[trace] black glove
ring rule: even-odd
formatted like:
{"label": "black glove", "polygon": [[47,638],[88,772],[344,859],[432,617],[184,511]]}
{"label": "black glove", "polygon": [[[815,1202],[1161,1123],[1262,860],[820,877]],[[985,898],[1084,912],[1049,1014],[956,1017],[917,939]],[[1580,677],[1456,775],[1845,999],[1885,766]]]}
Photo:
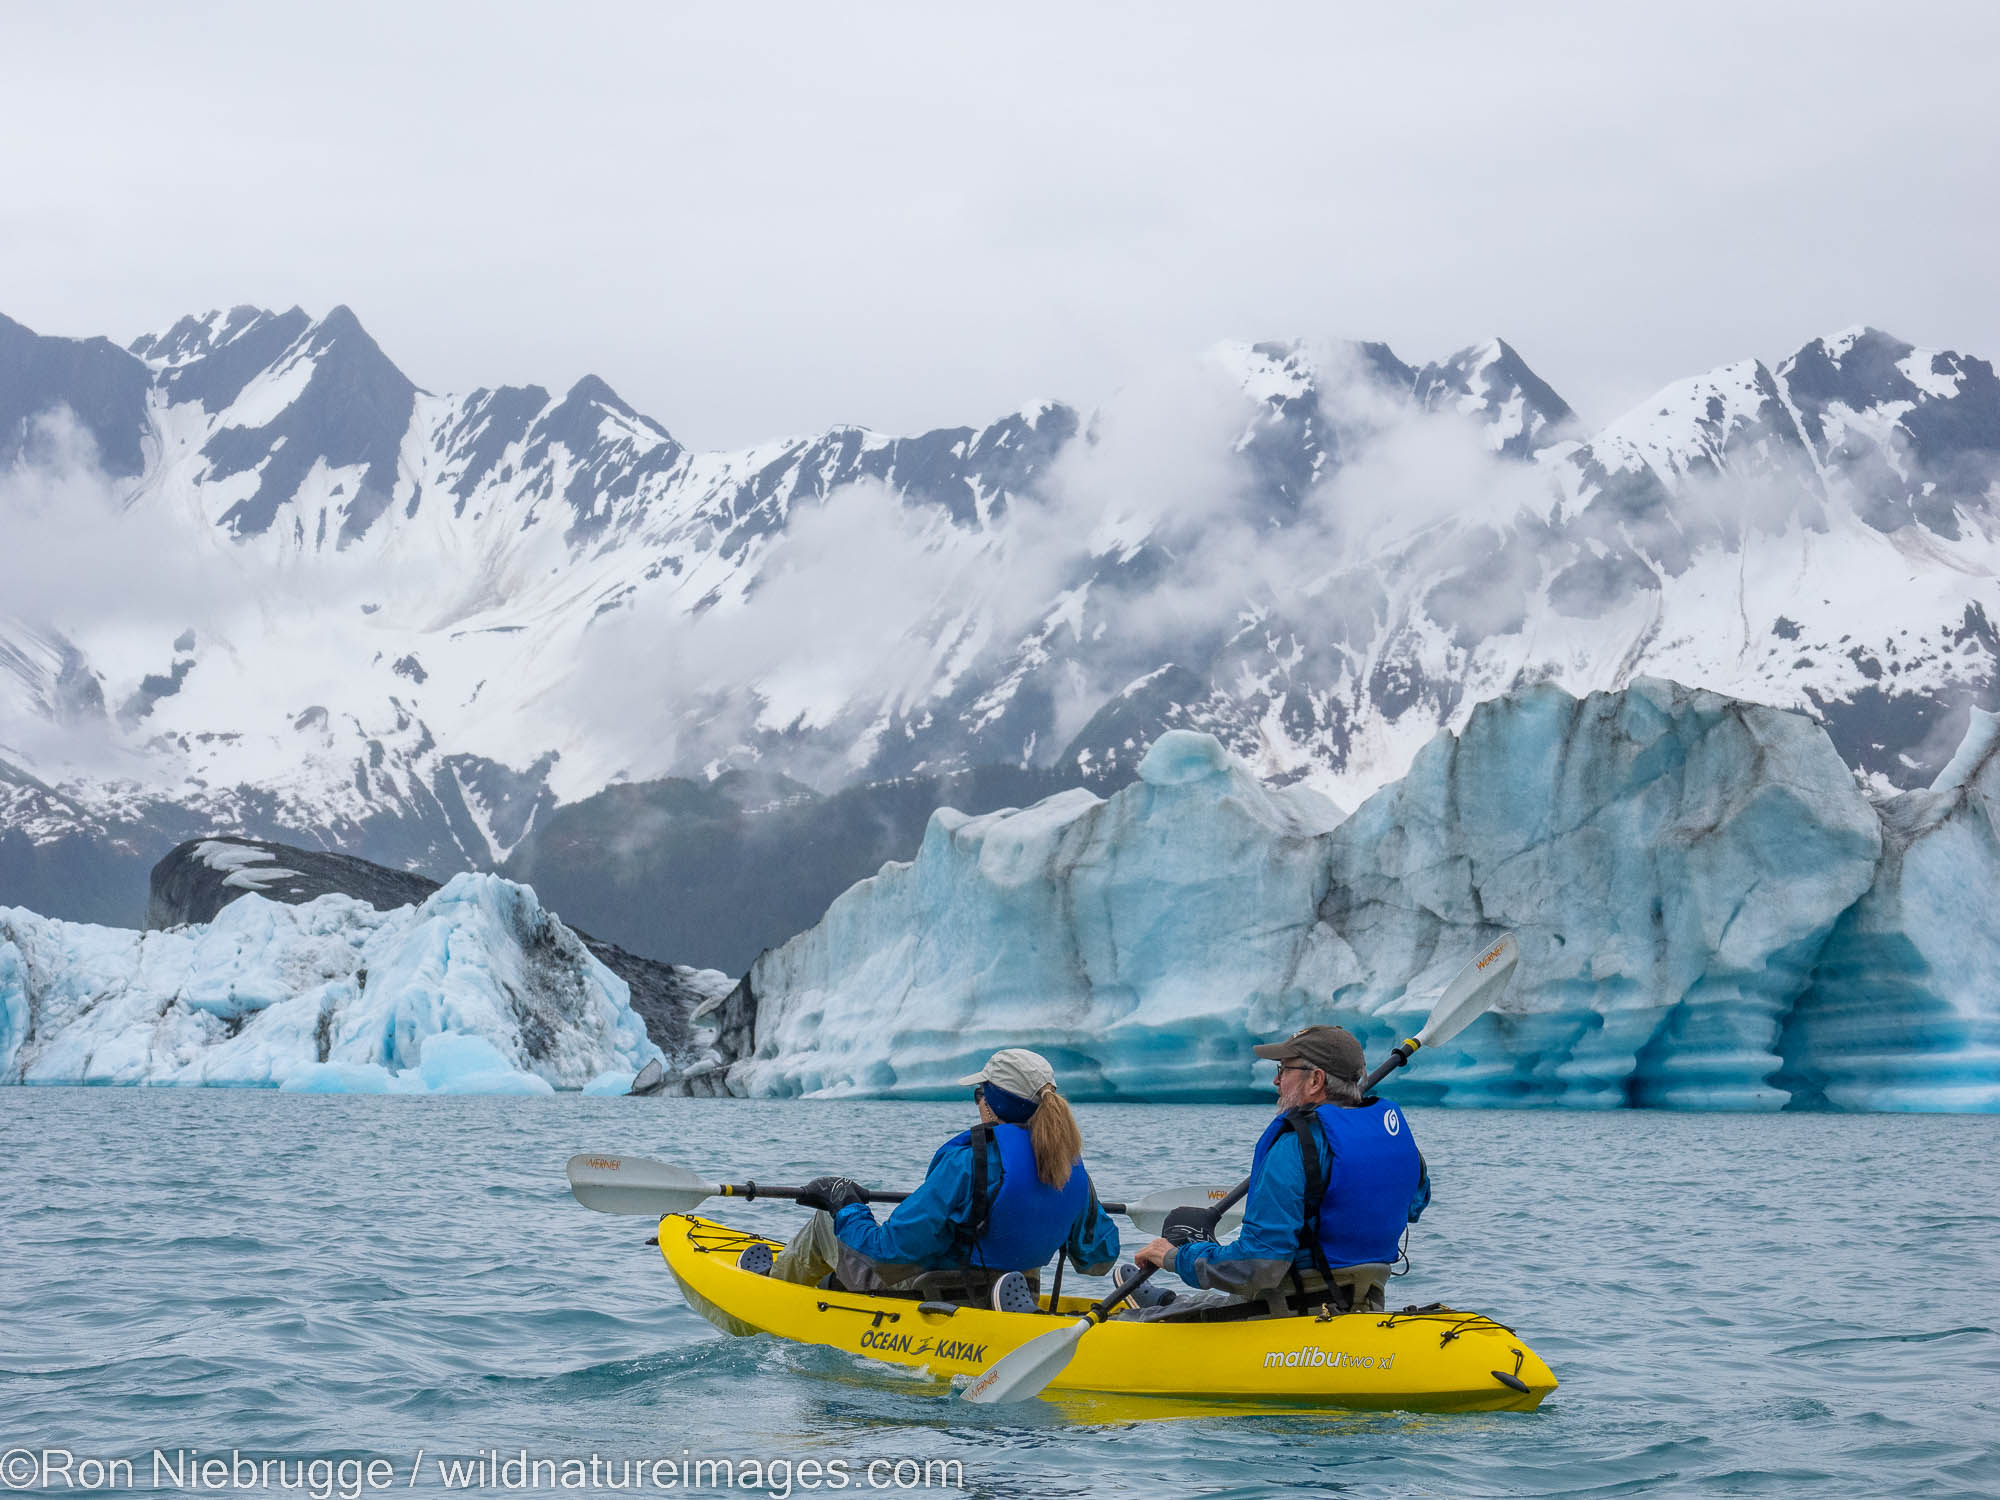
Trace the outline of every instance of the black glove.
{"label": "black glove", "polygon": [[829,1175],[816,1178],[805,1184],[798,1194],[796,1201],[803,1206],[834,1213],[851,1204],[868,1202],[867,1191],[845,1176]]}
{"label": "black glove", "polygon": [[1170,1211],[1165,1217],[1160,1235],[1178,1247],[1194,1241],[1213,1242],[1215,1237],[1207,1209],[1183,1207]]}

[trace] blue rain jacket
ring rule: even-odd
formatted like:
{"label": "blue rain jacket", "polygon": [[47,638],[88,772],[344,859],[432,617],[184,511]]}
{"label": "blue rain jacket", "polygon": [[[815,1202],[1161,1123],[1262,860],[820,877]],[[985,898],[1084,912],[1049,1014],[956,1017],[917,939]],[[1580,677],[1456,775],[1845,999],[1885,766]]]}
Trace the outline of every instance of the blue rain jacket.
{"label": "blue rain jacket", "polygon": [[[1195,1242],[1180,1247],[1169,1265],[1182,1280],[1195,1286],[1225,1290],[1243,1296],[1259,1296],[1286,1283],[1294,1267],[1303,1273],[1314,1269],[1310,1249],[1301,1244],[1299,1234],[1304,1214],[1305,1172],[1296,1130],[1286,1130],[1264,1143],[1262,1160],[1253,1171],[1241,1232],[1231,1243]],[[1312,1130],[1329,1183],[1326,1202],[1335,1199],[1341,1165],[1328,1144],[1326,1132],[1315,1113],[1302,1127]],[[1430,1182],[1420,1157],[1418,1180],[1407,1209],[1406,1222],[1415,1223],[1430,1200]],[[1333,1266],[1356,1263],[1352,1259],[1330,1261]],[[1364,1105],[1371,1116],[1377,1111]]]}
{"label": "blue rain jacket", "polygon": [[[971,1221],[973,1161],[969,1131],[944,1143],[934,1155],[923,1183],[880,1224],[867,1204],[848,1204],[835,1218],[835,1231],[841,1243],[890,1276],[906,1269],[941,1270],[960,1266],[964,1253],[954,1237],[954,1227]],[[1019,1227],[1002,1223],[1012,1202],[1032,1211],[1039,1201],[1045,1209],[1066,1194],[1074,1205],[1072,1223],[1054,1225],[1050,1252],[1034,1264],[1050,1259],[1057,1244],[1066,1250],[1073,1265],[1090,1274],[1104,1274],[1115,1261],[1119,1247],[1119,1231],[1100,1205],[1081,1162],[1062,1191],[1048,1190],[1036,1179],[1024,1126],[996,1125],[988,1145],[987,1189],[995,1204],[985,1244],[1020,1243]],[[1010,1174],[1004,1157],[1014,1156],[1014,1169]],[[973,1263],[983,1260],[975,1250]]]}

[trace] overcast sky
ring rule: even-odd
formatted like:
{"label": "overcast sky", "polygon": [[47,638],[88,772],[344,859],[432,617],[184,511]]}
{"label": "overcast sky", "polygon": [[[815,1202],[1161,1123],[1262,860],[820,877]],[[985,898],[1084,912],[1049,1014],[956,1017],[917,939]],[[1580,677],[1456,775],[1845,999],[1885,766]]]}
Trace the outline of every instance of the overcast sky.
{"label": "overcast sky", "polygon": [[2000,112],[1993,103],[2000,9],[1990,4],[1532,6],[1495,0],[1481,6],[422,5],[27,7],[10,10],[0,62],[0,310],[42,332],[130,339],[185,312],[244,302],[322,312],[345,301],[413,380],[436,391],[599,375],[689,443],[713,448],[850,421],[893,431],[984,421],[1037,396],[1092,403],[1137,372],[1226,338],[1381,338],[1414,363],[1498,332],[1591,420],[1607,418],[1667,380],[1750,354],[1776,359],[1816,334],[1867,321],[1914,340],[2000,357]]}

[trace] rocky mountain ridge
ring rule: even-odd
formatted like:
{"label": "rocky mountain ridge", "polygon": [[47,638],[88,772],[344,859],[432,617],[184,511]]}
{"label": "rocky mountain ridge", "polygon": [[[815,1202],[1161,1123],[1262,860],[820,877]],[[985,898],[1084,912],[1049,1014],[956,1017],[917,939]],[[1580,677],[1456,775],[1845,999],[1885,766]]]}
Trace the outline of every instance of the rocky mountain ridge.
{"label": "rocky mountain ridge", "polygon": [[41,336],[0,318],[0,498],[18,557],[44,550],[131,586],[18,602],[0,623],[0,897],[95,920],[131,920],[89,905],[179,841],[219,830],[337,849],[436,875],[528,857],[553,810],[620,783],[757,765],[820,788],[1010,764],[1116,785],[1167,729],[1206,729],[1270,780],[1307,782],[1347,807],[1401,773],[1421,746],[1485,698],[1544,679],[1584,693],[1650,673],[1811,713],[1874,794],[1924,785],[1995,694],[1993,483],[2000,456],[2000,385],[1987,362],[1860,328],[1679,382],[1594,433],[1499,339],[1417,367],[1378,343],[1224,345],[1161,392],[1123,393],[1092,413],[1041,402],[987,424],[897,439],[853,427],[730,453],[696,453],[590,376],[559,397],[532,385],[436,396],[403,375],[351,314],[236,309],[180,322],[129,346]]}

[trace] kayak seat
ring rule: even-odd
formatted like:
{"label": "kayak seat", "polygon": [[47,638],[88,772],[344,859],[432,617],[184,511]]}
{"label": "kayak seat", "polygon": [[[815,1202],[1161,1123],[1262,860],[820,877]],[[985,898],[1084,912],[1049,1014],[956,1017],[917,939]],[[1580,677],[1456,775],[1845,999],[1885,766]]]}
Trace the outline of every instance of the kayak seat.
{"label": "kayak seat", "polygon": [[1380,1311],[1386,1308],[1386,1286],[1394,1268],[1388,1263],[1363,1263],[1329,1270],[1330,1294],[1324,1289],[1329,1285],[1316,1274],[1303,1275],[1304,1296],[1288,1284],[1262,1299],[1268,1310],[1260,1315],[1277,1317],[1320,1314],[1328,1306],[1337,1314],[1358,1311]]}
{"label": "kayak seat", "polygon": [[[990,1308],[993,1288],[1001,1273],[952,1269],[924,1273],[907,1286],[891,1294],[979,1307]],[[1032,1291],[1039,1293],[1039,1271],[1023,1272]]]}
{"label": "kayak seat", "polygon": [[[923,1273],[909,1282],[895,1287],[878,1286],[860,1289],[861,1294],[924,1301],[949,1303],[955,1306],[991,1308],[992,1287],[1001,1273],[961,1270],[956,1268]],[[856,1291],[843,1285],[834,1273],[830,1272],[818,1282],[821,1289],[838,1291]],[[1039,1294],[1039,1271],[1033,1270],[1024,1273],[1032,1290]]]}
{"label": "kayak seat", "polygon": [[1302,1274],[1303,1293],[1289,1281],[1261,1297],[1240,1305],[1253,1309],[1242,1316],[1250,1318],[1318,1315],[1328,1307],[1336,1314],[1360,1311],[1381,1311],[1386,1309],[1386,1287],[1394,1268],[1388,1263],[1365,1263],[1329,1270],[1330,1285],[1314,1272]]}
{"label": "kayak seat", "polygon": [[1334,1299],[1336,1311],[1383,1311],[1386,1306],[1386,1288],[1394,1267],[1386,1263],[1366,1263],[1332,1270],[1329,1278],[1337,1293],[1345,1294]]}
{"label": "kayak seat", "polygon": [[1304,1297],[1288,1282],[1263,1295],[1251,1298],[1223,1298],[1216,1292],[1197,1293],[1160,1309],[1147,1309],[1141,1316],[1144,1321],[1177,1322],[1230,1322],[1320,1315],[1322,1308],[1330,1306],[1335,1314],[1386,1310],[1385,1289],[1393,1268],[1387,1263],[1368,1263],[1332,1270],[1330,1290],[1315,1272],[1303,1274]]}

